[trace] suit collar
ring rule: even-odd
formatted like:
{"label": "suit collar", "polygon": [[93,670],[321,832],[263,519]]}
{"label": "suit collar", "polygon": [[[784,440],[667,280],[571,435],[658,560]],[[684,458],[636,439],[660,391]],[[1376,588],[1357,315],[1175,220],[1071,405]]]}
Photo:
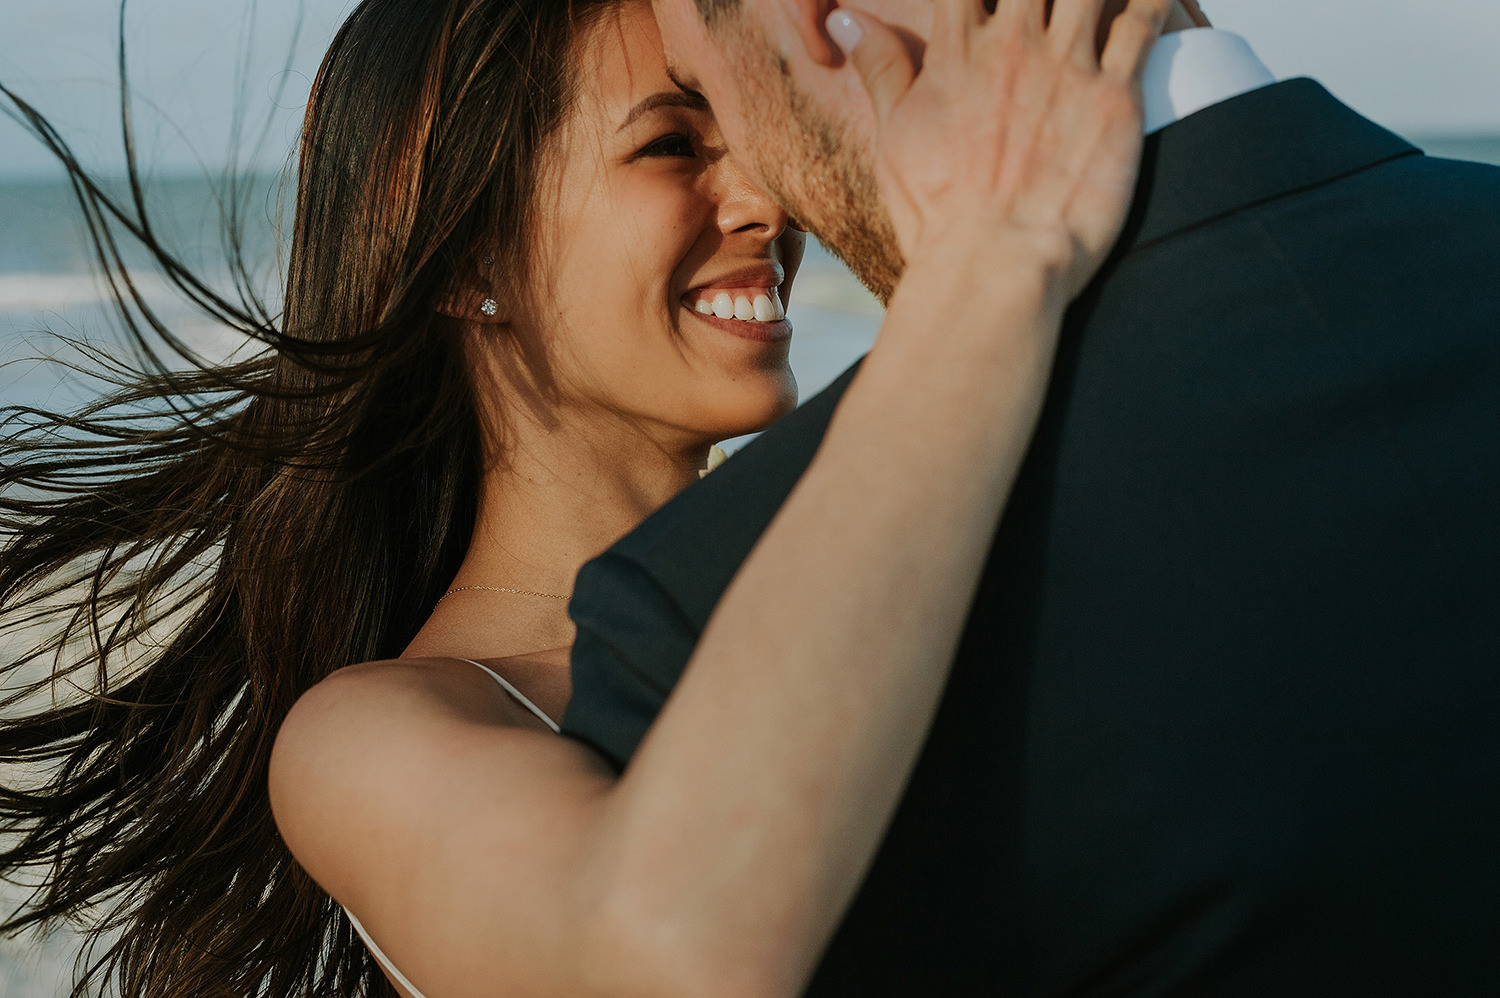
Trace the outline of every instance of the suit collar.
{"label": "suit collar", "polygon": [[1242,209],[1345,176],[1397,157],[1419,154],[1417,147],[1355,113],[1312,79],[1297,79],[1252,91],[1194,114],[1147,138],[1136,202],[1116,255],[1122,255]]}

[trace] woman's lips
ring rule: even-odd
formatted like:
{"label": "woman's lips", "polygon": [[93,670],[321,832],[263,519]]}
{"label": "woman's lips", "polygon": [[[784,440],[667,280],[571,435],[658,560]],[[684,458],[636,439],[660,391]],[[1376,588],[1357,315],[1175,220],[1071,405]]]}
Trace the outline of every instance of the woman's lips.
{"label": "woman's lips", "polygon": [[685,310],[694,318],[718,329],[744,339],[761,342],[776,342],[790,339],[793,331],[792,323],[785,317],[770,322],[748,321],[736,319],[723,319],[714,314],[704,314],[684,305]]}

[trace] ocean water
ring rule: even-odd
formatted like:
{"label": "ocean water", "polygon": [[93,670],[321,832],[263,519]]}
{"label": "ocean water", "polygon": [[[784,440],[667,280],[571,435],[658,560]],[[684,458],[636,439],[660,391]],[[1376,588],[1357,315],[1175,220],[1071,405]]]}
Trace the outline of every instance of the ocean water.
{"label": "ocean water", "polygon": [[[118,342],[106,293],[94,267],[78,211],[65,184],[58,182],[0,183],[0,405],[26,403],[62,408],[91,397],[92,385],[46,361],[60,352],[48,330],[107,344]],[[791,357],[805,399],[817,392],[871,346],[883,313],[840,263],[813,244],[793,290],[789,309],[796,328]],[[217,211],[209,185],[199,180],[167,180],[151,186],[148,203],[170,246],[203,277],[224,283]],[[44,998],[64,994],[79,943],[66,930],[48,939],[0,940],[0,998]],[[236,337],[183,305],[161,278],[148,268],[140,270],[139,284],[171,328],[209,355],[225,355],[241,346]],[[246,202],[250,207],[244,229],[248,257],[259,262],[262,296],[275,301],[275,181],[261,177]],[[1432,155],[1500,164],[1500,137],[1422,137],[1415,141]],[[0,907],[9,910],[24,894],[0,884]],[[147,260],[126,246],[126,260],[145,268]]]}
{"label": "ocean water", "polygon": [[1442,158],[1472,161],[1500,165],[1500,136],[1476,135],[1465,136],[1419,135],[1411,138],[1412,142],[1421,148],[1429,155]]}

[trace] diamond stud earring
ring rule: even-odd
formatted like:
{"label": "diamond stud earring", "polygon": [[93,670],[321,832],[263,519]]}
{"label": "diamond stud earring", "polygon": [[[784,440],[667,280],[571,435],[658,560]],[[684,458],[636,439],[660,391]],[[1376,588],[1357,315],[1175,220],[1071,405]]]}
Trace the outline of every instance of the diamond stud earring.
{"label": "diamond stud earring", "polygon": [[498,312],[498,304],[493,298],[485,298],[480,307],[481,312],[488,317],[494,317]]}

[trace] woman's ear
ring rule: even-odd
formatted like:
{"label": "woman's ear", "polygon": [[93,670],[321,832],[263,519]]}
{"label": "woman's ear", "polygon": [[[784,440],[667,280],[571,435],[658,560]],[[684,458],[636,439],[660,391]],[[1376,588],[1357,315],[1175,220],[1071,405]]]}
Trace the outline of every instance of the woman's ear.
{"label": "woman's ear", "polygon": [[483,325],[501,325],[511,320],[493,288],[493,257],[486,256],[479,267],[465,279],[452,281],[448,289],[439,297],[436,308],[439,313],[452,318]]}
{"label": "woman's ear", "polygon": [[502,325],[510,321],[499,301],[490,293],[465,287],[445,294],[438,299],[436,310],[446,316],[481,325]]}

